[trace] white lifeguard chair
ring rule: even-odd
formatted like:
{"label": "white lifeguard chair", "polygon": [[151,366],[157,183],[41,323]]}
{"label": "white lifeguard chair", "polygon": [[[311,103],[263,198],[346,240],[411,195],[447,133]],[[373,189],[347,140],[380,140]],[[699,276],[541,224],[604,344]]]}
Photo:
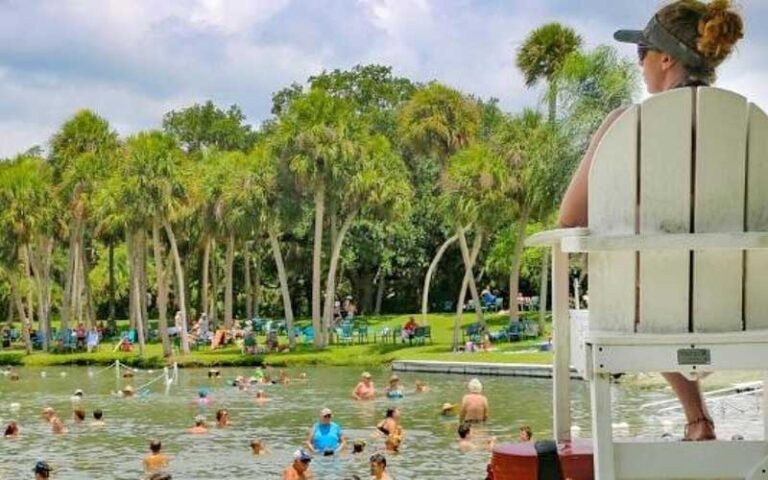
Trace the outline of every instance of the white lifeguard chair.
{"label": "white lifeguard chair", "polygon": [[569,366],[571,357],[568,297],[568,253],[589,252],[589,325],[582,344],[585,362],[576,366],[590,383],[595,474],[597,480],[630,479],[768,479],[768,404],[763,393],[764,439],[760,441],[659,442],[613,439],[609,376],[620,372],[680,372],[690,377],[705,372],[732,370],[768,371],[768,116],[740,95],[717,88],[679,88],[652,97],[627,109],[605,133],[596,151],[589,177],[589,228],[556,230],[532,236],[526,244],[553,247],[553,302],[555,346],[554,375],[554,430],[557,440],[568,441],[570,436]]}

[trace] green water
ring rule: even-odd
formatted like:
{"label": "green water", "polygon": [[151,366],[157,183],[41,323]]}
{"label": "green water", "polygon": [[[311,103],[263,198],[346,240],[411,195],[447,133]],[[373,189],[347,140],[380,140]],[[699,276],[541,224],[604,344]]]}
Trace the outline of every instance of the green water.
{"label": "green water", "polygon": [[[401,406],[406,437],[400,455],[388,455],[389,469],[395,479],[483,479],[488,452],[459,453],[456,447],[456,421],[444,421],[437,413],[442,402],[459,402],[469,377],[431,374],[401,374],[406,395],[402,400],[393,401],[382,398],[369,402],[354,402],[349,395],[361,372],[356,369],[323,367],[287,371],[292,378],[307,373],[307,381],[265,387],[272,401],[261,406],[254,401],[255,388],[245,393],[226,384],[236,376],[253,374],[253,369],[222,369],[223,380],[209,381],[206,369],[180,370],[179,381],[166,390],[162,380],[150,386],[145,394],[132,398],[117,398],[109,392],[129,383],[137,388],[163,372],[138,372],[131,382],[116,378],[114,371],[88,367],[61,368],[19,369],[19,382],[0,375],[0,418],[4,423],[12,419],[20,422],[21,434],[18,438],[0,440],[0,480],[32,478],[29,471],[37,459],[47,459],[54,467],[56,480],[142,479],[142,461],[151,438],[162,439],[165,452],[173,456],[171,470],[175,479],[231,479],[244,478],[277,479],[291,460],[291,453],[300,446],[322,406],[332,408],[348,439],[365,438],[368,442],[365,457],[316,458],[311,467],[318,479],[340,480],[354,473],[368,479],[366,457],[384,444],[372,437],[374,426],[389,405]],[[491,420],[484,429],[500,441],[514,441],[519,425],[530,424],[537,438],[548,438],[551,433],[551,389],[549,380],[499,377],[483,377],[483,385],[491,406]],[[659,433],[660,422],[639,409],[640,404],[668,396],[662,390],[640,390],[618,384],[612,393],[621,406],[614,411],[616,420],[629,423],[633,433]],[[191,435],[185,432],[200,411],[212,422],[216,408],[229,408],[232,426],[226,429],[213,429],[206,435]],[[105,412],[105,427],[73,424],[71,396],[77,387],[85,391],[83,403],[89,418],[94,407]],[[587,384],[574,380],[574,420],[586,437],[589,429]],[[65,421],[69,432],[54,436],[40,417],[41,408],[51,405]],[[254,458],[247,445],[252,438],[264,438],[271,453]],[[195,402],[197,388],[209,387],[212,405],[201,409]],[[390,371],[373,369],[374,382],[381,390]],[[421,395],[413,392],[416,379],[427,381],[431,390]],[[20,405],[17,411],[10,406],[17,401]],[[672,412],[673,421],[681,415]]]}

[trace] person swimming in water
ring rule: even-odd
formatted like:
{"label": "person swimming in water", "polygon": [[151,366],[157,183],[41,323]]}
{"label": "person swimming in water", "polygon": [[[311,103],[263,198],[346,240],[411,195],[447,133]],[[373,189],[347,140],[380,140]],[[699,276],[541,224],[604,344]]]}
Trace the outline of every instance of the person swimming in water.
{"label": "person swimming in water", "polygon": [[85,421],[86,413],[84,409],[80,407],[77,408],[73,410],[73,419],[75,424],[77,424],[81,423]]}
{"label": "person swimming in water", "polygon": [[396,431],[399,426],[401,415],[401,410],[396,407],[391,407],[386,410],[384,419],[379,422],[376,426],[377,432],[383,436],[388,436],[392,433]]}
{"label": "person swimming in water", "polygon": [[468,382],[468,387],[469,393],[463,396],[459,417],[460,423],[469,422],[480,423],[488,420],[489,410],[488,400],[482,393],[483,387],[481,383],[476,377]]}
{"label": "person swimming in water", "polygon": [[230,426],[229,419],[229,413],[227,409],[219,409],[216,413],[216,422],[217,427],[221,428],[225,428]]}
{"label": "person swimming in water", "polygon": [[4,431],[4,437],[15,437],[19,434],[20,430],[17,422],[13,421],[11,421],[6,427]]}
{"label": "person swimming in water", "polygon": [[283,471],[282,480],[305,480],[311,478],[309,471],[310,463],[312,459],[311,455],[303,449],[298,449],[293,456],[293,462]]}
{"label": "person swimming in water", "polygon": [[162,446],[161,440],[153,439],[150,443],[150,452],[143,460],[144,468],[147,473],[151,473],[163,470],[170,465],[170,457],[162,453],[161,454]]}
{"label": "person swimming in water", "polygon": [[263,440],[259,439],[255,439],[250,441],[249,445],[253,454],[258,456],[266,454],[267,452],[266,446]]}
{"label": "person swimming in water", "polygon": [[208,390],[204,388],[199,388],[197,392],[198,396],[196,400],[197,405],[203,407],[208,406],[211,402],[211,400],[208,395]]}
{"label": "person swimming in water", "polygon": [[368,372],[363,372],[361,376],[361,380],[357,384],[354,389],[352,393],[352,397],[357,400],[371,400],[375,398],[375,387],[372,381],[372,375]]}
{"label": "person swimming in water", "polygon": [[362,454],[367,444],[365,440],[359,439],[353,443],[352,454],[355,455]]}
{"label": "person swimming in water", "polygon": [[465,422],[460,424],[457,430],[459,438],[459,448],[462,452],[466,452],[484,448],[492,451],[495,443],[495,438],[491,437],[486,440],[484,445],[479,443],[473,438],[471,430],[473,428],[469,422]]}
{"label": "person swimming in water", "polygon": [[105,425],[105,422],[103,420],[103,411],[100,409],[95,409],[93,412],[93,421],[91,422],[91,426],[99,427]]}
{"label": "person swimming in water", "polygon": [[386,394],[388,398],[392,399],[403,398],[403,393],[402,387],[400,384],[400,380],[398,375],[394,374],[389,378],[389,384],[386,388]]}
{"label": "person swimming in water", "polygon": [[430,388],[425,382],[418,380],[415,383],[415,392],[418,393],[424,393],[429,392]]}
{"label": "person swimming in water", "polygon": [[532,440],[533,433],[531,427],[527,426],[528,425],[524,425],[519,428],[519,433],[518,438],[520,442],[528,442]]}
{"label": "person swimming in water", "polygon": [[346,444],[346,440],[339,425],[332,421],[332,411],[327,408],[323,408],[320,413],[320,421],[316,422],[310,429],[305,443],[309,450],[314,453],[320,453],[325,456],[330,456],[342,451]]}
{"label": "person swimming in water", "polygon": [[45,461],[41,461],[36,462],[36,463],[32,470],[35,475],[35,480],[46,480],[50,478],[50,474],[52,470],[49,464]]}
{"label": "person swimming in water", "polygon": [[204,434],[208,433],[208,429],[206,425],[205,418],[202,414],[195,417],[195,425],[188,430],[189,433],[194,434]]}
{"label": "person swimming in water", "polygon": [[269,402],[271,400],[266,394],[263,390],[258,390],[256,393],[255,399],[254,399],[257,403],[262,404]]}
{"label": "person swimming in water", "polygon": [[61,434],[66,433],[66,429],[64,424],[59,417],[54,415],[51,419],[50,423],[52,428],[52,433],[57,434]]}
{"label": "person swimming in water", "polygon": [[391,478],[386,471],[387,463],[386,457],[380,453],[376,453],[370,457],[369,462],[372,479],[377,480],[391,480]]}
{"label": "person swimming in water", "polygon": [[45,407],[42,411],[41,416],[43,420],[47,423],[51,423],[51,420],[56,416],[55,411],[52,407]]}

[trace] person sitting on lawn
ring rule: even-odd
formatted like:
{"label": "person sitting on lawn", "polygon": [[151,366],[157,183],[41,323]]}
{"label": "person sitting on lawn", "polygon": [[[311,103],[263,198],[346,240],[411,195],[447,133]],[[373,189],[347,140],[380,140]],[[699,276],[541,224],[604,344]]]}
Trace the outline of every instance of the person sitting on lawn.
{"label": "person sitting on lawn", "polygon": [[75,330],[76,344],[76,349],[85,349],[86,341],[87,331],[83,323],[79,323]]}
{"label": "person sitting on lawn", "polygon": [[87,332],[86,339],[86,346],[89,353],[95,350],[98,346],[100,338],[100,335],[96,327],[94,326]]}

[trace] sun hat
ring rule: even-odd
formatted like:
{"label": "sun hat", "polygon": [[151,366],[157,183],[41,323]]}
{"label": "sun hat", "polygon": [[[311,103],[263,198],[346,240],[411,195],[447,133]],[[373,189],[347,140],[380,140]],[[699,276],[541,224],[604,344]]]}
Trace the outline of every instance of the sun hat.
{"label": "sun hat", "polygon": [[84,395],[84,391],[81,389],[76,389],[73,395],[82,397]]}
{"label": "sun hat", "polygon": [[456,406],[454,404],[448,403],[447,402],[443,404],[441,408],[442,411],[445,412],[455,409]]}
{"label": "sun hat", "polygon": [[395,381],[399,381],[400,380],[398,375],[394,374],[390,376],[389,381],[391,383]]}
{"label": "sun hat", "polygon": [[614,33],[614,39],[620,42],[649,46],[667,53],[690,67],[705,67],[707,62],[706,59],[695,50],[673,34],[667,25],[665,25],[662,17],[656,14],[649,21],[643,30],[633,30],[625,29],[619,30]]}
{"label": "sun hat", "polygon": [[326,407],[327,408],[323,408],[320,412],[320,416],[331,416],[332,414],[332,410]]}

